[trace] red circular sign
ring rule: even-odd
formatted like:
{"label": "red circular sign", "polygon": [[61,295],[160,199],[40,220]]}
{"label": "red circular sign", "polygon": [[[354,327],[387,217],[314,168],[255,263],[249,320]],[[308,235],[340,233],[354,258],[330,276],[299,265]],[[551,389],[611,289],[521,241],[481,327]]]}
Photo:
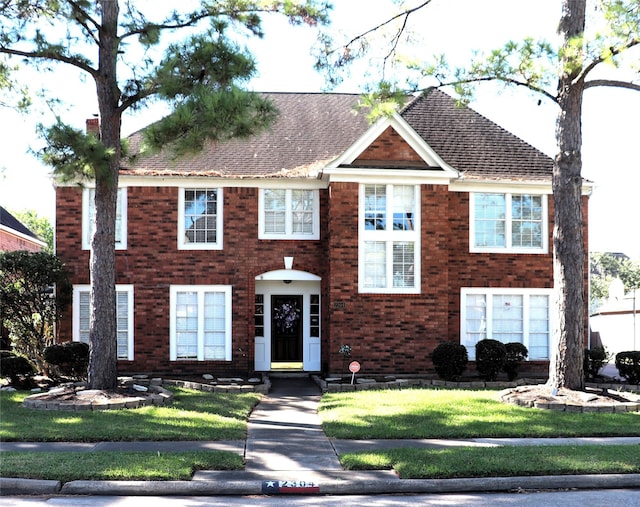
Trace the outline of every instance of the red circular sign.
{"label": "red circular sign", "polygon": [[356,361],[352,361],[349,365],[349,371],[353,373],[356,373],[360,371],[360,363]]}

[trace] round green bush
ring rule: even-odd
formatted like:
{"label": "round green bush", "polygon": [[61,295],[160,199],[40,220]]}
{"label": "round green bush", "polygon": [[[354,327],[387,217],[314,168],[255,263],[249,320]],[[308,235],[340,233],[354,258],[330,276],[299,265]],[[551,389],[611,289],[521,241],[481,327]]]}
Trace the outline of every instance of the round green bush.
{"label": "round green bush", "polygon": [[584,353],[583,364],[584,375],[587,380],[594,380],[599,374],[600,369],[609,361],[609,355],[604,347],[595,347],[591,349],[585,349]]}
{"label": "round green bush", "polygon": [[521,343],[515,342],[505,343],[506,355],[505,363],[503,369],[503,370],[507,375],[509,381],[513,380],[517,377],[519,366],[528,356],[528,348]]}
{"label": "round green bush", "polygon": [[636,384],[640,383],[640,351],[625,351],[617,354],[615,360],[615,364],[621,376],[625,378],[630,384]]}
{"label": "round green bush", "polygon": [[86,343],[78,342],[70,342],[66,343],[53,345],[45,348],[43,352],[44,360],[50,365],[54,366],[61,375],[74,378],[85,378],[87,374],[88,363],[89,359],[89,347]]}
{"label": "round green bush", "polygon": [[9,378],[13,385],[19,384],[21,380],[31,377],[35,374],[35,370],[32,364],[24,357],[11,354],[12,355],[3,355],[0,359],[0,376]]}
{"label": "round green bush", "polygon": [[487,381],[495,381],[505,365],[506,357],[506,348],[504,344],[497,340],[489,339],[485,339],[479,341],[476,345],[476,368],[480,376]]}
{"label": "round green bush", "polygon": [[448,380],[454,380],[460,377],[467,367],[468,359],[468,354],[466,349],[462,344],[451,342],[442,342],[433,351],[431,356],[436,372],[441,379]]}

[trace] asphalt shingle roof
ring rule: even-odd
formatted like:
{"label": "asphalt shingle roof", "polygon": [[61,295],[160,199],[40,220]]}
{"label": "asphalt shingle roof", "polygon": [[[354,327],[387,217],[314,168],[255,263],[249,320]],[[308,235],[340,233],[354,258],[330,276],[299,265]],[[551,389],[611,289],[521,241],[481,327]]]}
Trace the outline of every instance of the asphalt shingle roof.
{"label": "asphalt shingle roof", "polygon": [[[174,161],[167,152],[141,157],[128,167],[133,173],[146,174],[215,175],[237,177],[293,176],[321,170],[325,164],[336,158],[367,130],[368,123],[364,114],[355,114],[360,95],[354,94],[285,93],[269,93],[264,95],[270,98],[280,113],[271,129],[249,139],[236,139],[221,143],[208,142],[200,153]],[[135,133],[130,140],[131,150],[135,153],[141,142],[141,133]]]}
{"label": "asphalt shingle roof", "polygon": [[33,238],[40,241],[37,235],[31,231],[10,213],[4,208],[0,205],[0,225],[4,226],[17,232],[22,234]]}
{"label": "asphalt shingle roof", "polygon": [[[266,93],[280,112],[272,129],[248,139],[236,139],[222,143],[208,142],[200,153],[174,160],[167,150],[155,155],[139,155],[133,161],[123,162],[124,173],[142,175],[220,176],[233,178],[260,177],[314,177],[366,132],[369,127],[365,113],[357,112],[358,94],[286,93]],[[552,159],[524,141],[468,107],[458,107],[454,99],[439,90],[433,90],[411,101],[400,113],[413,129],[451,166],[464,174],[464,179],[507,180],[550,180],[552,171]],[[138,153],[142,136],[140,132],[129,137],[131,152]]]}
{"label": "asphalt shingle roof", "polygon": [[457,106],[455,100],[441,91],[435,89],[415,99],[400,114],[418,134],[451,166],[464,173],[465,179],[549,180],[552,174],[553,160],[537,149],[470,108]]}

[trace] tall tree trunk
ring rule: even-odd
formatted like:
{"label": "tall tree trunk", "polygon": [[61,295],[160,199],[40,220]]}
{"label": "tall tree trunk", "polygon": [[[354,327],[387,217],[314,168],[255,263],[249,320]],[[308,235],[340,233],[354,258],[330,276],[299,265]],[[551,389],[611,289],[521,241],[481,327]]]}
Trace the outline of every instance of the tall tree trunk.
{"label": "tall tree trunk", "polygon": [[101,0],[102,14],[102,29],[100,33],[99,66],[96,81],[97,95],[101,120],[100,133],[103,144],[113,150],[113,154],[103,167],[95,168],[95,230],[91,245],[90,269],[91,289],[90,318],[90,353],[88,373],[88,382],[91,389],[114,389],[117,385],[117,336],[116,313],[115,272],[115,234],[118,176],[120,156],[121,113],[119,107],[120,94],[117,84],[116,67],[118,46],[117,29],[119,10],[117,0]]}
{"label": "tall tree trunk", "polygon": [[560,108],[556,129],[558,152],[555,158],[553,171],[554,225],[553,241],[554,247],[554,282],[556,297],[557,322],[555,327],[554,344],[549,373],[549,385],[552,389],[565,388],[579,390],[584,388],[583,362],[585,327],[584,323],[585,293],[584,274],[585,252],[583,238],[581,155],[582,134],[581,130],[583,82],[579,75],[582,68],[582,42],[579,38],[584,33],[586,0],[564,0],[559,30],[563,40],[559,65],[558,99]]}

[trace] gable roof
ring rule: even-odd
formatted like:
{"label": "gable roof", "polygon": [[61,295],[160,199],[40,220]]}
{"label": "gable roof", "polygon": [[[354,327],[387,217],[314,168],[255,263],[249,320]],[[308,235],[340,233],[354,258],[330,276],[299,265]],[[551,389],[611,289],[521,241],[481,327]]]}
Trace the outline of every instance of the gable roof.
{"label": "gable roof", "polygon": [[458,106],[453,98],[439,90],[433,89],[418,97],[404,108],[400,113],[402,117],[434,151],[452,167],[462,172],[465,179],[526,180],[550,180],[552,174],[553,160],[542,152],[470,108]]}
{"label": "gable roof", "polygon": [[38,236],[31,231],[10,213],[4,208],[0,205],[0,227],[6,230],[9,230],[32,239],[39,243],[43,243]]}
{"label": "gable roof", "polygon": [[[168,150],[152,155],[139,155],[142,138],[141,132],[134,133],[129,139],[131,153],[138,154],[130,161],[123,160],[122,174],[148,176],[212,176],[232,178],[318,177],[326,166],[337,159],[370,130],[366,115],[356,112],[360,94],[288,93],[265,93],[279,111],[278,118],[269,130],[248,139],[235,139],[221,143],[208,142],[200,153],[174,160]],[[448,167],[460,172],[465,180],[551,181],[553,159],[468,107],[458,107],[455,100],[443,92],[434,89],[412,100],[398,115]]]}
{"label": "gable roof", "polygon": [[[329,162],[337,157],[368,128],[366,116],[355,112],[360,98],[357,94],[283,93],[265,93],[279,111],[277,119],[269,130],[247,139],[234,139],[222,143],[208,142],[200,153],[173,161],[167,150],[155,155],[139,156],[131,163],[123,162],[124,174],[243,177],[260,177],[315,176]],[[130,136],[130,147],[132,154],[139,151],[143,135],[139,132]]]}

